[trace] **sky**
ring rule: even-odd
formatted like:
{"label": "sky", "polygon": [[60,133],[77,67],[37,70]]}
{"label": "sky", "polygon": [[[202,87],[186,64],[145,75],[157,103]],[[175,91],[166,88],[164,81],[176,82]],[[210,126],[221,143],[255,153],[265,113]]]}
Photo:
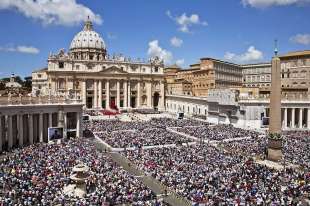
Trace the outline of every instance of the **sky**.
{"label": "sky", "polygon": [[100,34],[104,40],[109,54],[122,54],[127,57],[147,59],[154,56],[158,56],[164,60],[166,65],[177,64],[185,69],[191,64],[197,63],[201,57],[209,57],[241,64],[264,62],[270,61],[273,55],[274,45],[274,40],[278,39],[278,48],[281,55],[294,50],[310,50],[310,0],[0,0],[0,77],[5,77],[14,73],[21,76],[30,76],[32,71],[46,67],[48,55],[52,53],[56,53],[63,48],[68,51],[72,39],[83,27],[83,23],[89,15],[94,24],[94,30]]}

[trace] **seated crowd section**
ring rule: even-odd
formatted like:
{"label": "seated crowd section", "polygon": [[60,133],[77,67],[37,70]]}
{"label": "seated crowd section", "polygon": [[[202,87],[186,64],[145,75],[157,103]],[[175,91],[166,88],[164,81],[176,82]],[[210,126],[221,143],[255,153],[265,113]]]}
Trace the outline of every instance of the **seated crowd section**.
{"label": "seated crowd section", "polygon": [[197,138],[201,138],[211,140],[221,140],[237,138],[248,137],[254,137],[258,136],[258,133],[256,132],[251,131],[233,127],[232,125],[214,125],[210,126],[196,126],[198,127],[192,126],[190,127],[186,126],[181,128],[177,128],[177,131],[180,132],[193,136]]}
{"label": "seated crowd section", "polygon": [[232,155],[226,153],[214,147],[200,144],[192,146],[184,146],[172,148],[160,148],[145,150],[125,151],[123,154],[148,174],[152,176],[181,196],[188,198],[193,203],[207,205],[295,205],[310,191],[309,179],[310,177],[309,169],[307,172],[299,170],[287,169],[284,171],[277,171],[255,163],[252,158],[238,154]]}
{"label": "seated crowd section", "polygon": [[[204,121],[193,119],[180,119],[166,118],[153,118],[147,121],[94,120],[88,121],[83,121],[83,128],[90,137],[63,141],[59,144],[38,144],[15,150],[11,153],[4,155],[0,160],[0,205],[105,205],[152,205],[156,206],[167,205],[163,201],[158,199],[154,193],[135,177],[130,174],[112,160],[108,153],[97,150],[95,136],[114,148],[125,148],[134,147],[134,149],[120,152],[122,158],[127,158],[133,166],[157,180],[163,185],[185,199],[193,205],[282,205],[301,205],[305,199],[309,199],[310,187],[310,132],[305,131],[284,133],[283,148],[284,157],[280,164],[296,164],[298,168],[286,168],[282,170],[272,169],[257,163],[255,158],[264,156],[268,140],[266,135],[253,131],[236,128],[231,125],[212,125]],[[91,174],[87,184],[87,195],[83,198],[71,197],[63,194],[63,188],[70,183],[70,174],[73,167],[82,162],[90,168]],[[171,148],[158,146],[172,144]],[[142,146],[154,146],[149,149]]]}
{"label": "seated crowd section", "polygon": [[105,132],[97,133],[96,135],[108,144],[115,148],[119,148],[138,147],[147,146],[177,144],[187,143],[191,140],[178,134],[173,133],[161,128],[147,128],[142,130],[136,131],[138,130],[130,130],[116,131],[109,133]]}
{"label": "seated crowd section", "polygon": [[146,146],[162,145],[179,144],[192,142],[193,140],[187,138],[181,135],[171,132],[166,129],[169,127],[181,127],[187,125],[208,125],[207,123],[189,119],[179,120],[167,118],[153,118],[149,121],[139,121],[123,122],[119,120],[97,120],[89,121],[84,125],[85,129],[89,130],[93,132],[100,138],[112,147],[117,148],[137,147]]}
{"label": "seated crowd section", "polygon": [[[113,162],[110,158],[103,153],[97,151],[93,142],[87,139],[81,139],[65,141],[60,144],[38,144],[16,150],[0,160],[0,205],[8,206],[11,205],[24,205],[28,206],[39,205],[107,205],[105,206],[126,204],[135,205],[161,205],[165,204],[158,201],[154,193],[139,181]],[[81,162],[90,168],[91,174],[86,186],[87,194],[85,198],[72,197],[68,196],[63,193],[64,186],[68,185],[71,181],[69,177],[73,167]]]}
{"label": "seated crowd section", "polygon": [[[122,154],[135,164],[138,168],[142,168],[146,174],[152,176],[181,196],[186,198],[194,204],[213,205],[223,204],[228,205],[295,205],[308,195],[310,190],[309,155],[309,132],[292,132],[284,135],[284,161],[299,165],[299,169],[287,169],[283,171],[278,171],[255,163],[253,157],[261,156],[265,153],[267,142],[267,137],[256,132],[233,127],[232,125],[213,125],[200,121],[189,119],[179,120],[167,118],[154,118],[149,121],[124,123],[117,121],[95,122],[94,131],[100,131],[99,137],[114,147],[126,147],[139,144],[146,145],[168,144],[175,141],[166,129],[170,128],[178,132],[200,139],[218,141],[216,147],[198,141],[193,146],[176,144],[177,147],[144,149],[139,147],[135,150],[125,150]],[[232,140],[227,142],[224,140]]]}

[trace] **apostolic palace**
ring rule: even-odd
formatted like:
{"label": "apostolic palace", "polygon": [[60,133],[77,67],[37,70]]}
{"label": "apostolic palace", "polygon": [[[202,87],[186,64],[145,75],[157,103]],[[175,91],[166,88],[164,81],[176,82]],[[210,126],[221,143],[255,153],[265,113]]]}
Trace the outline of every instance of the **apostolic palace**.
{"label": "apostolic palace", "polygon": [[108,56],[106,45],[104,41],[98,33],[93,30],[92,22],[88,19],[85,23],[83,30],[74,36],[68,54],[63,49],[57,54],[51,54],[48,58],[48,65],[47,69],[40,70],[33,73],[33,90],[38,92],[38,95],[67,96],[72,98],[81,99],[84,105],[88,108],[102,108],[111,109],[134,108],[153,108],[164,109],[164,66],[163,62],[157,58],[152,58],[146,62],[139,59],[135,60],[119,55]]}

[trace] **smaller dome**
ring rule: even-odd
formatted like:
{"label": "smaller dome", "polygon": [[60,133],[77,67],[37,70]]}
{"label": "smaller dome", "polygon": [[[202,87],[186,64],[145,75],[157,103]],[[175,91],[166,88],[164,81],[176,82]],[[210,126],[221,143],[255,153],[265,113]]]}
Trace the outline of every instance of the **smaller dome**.
{"label": "smaller dome", "polygon": [[97,32],[93,31],[92,22],[89,20],[88,19],[85,23],[84,28],[82,31],[75,35],[75,36],[72,41],[70,46],[70,50],[75,49],[81,49],[86,48],[86,49],[90,48],[99,49],[106,49],[106,46],[104,41],[101,37]]}

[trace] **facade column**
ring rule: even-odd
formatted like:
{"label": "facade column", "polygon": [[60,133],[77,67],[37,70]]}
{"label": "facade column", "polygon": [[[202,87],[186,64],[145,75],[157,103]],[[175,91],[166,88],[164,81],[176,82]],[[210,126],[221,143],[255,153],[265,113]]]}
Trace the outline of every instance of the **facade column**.
{"label": "facade column", "polygon": [[19,147],[22,147],[23,145],[23,115],[18,115],[17,121],[19,121],[18,128],[18,133],[19,143]]}
{"label": "facade column", "polygon": [[102,108],[102,80],[99,80],[98,87],[99,92],[98,90],[99,93],[98,102],[97,106],[100,108]]}
{"label": "facade column", "polygon": [[119,110],[120,106],[120,82],[118,79],[117,84],[117,94],[116,101],[116,105]]}
{"label": "facade column", "polygon": [[105,86],[106,90],[106,109],[110,109],[110,83],[108,79],[106,81],[106,88]]}
{"label": "facade column", "polygon": [[147,82],[146,85],[147,89],[146,87],[147,91],[147,105],[150,109],[152,106],[152,82]]}
{"label": "facade column", "polygon": [[48,117],[49,119],[48,123],[48,127],[53,127],[53,126],[52,122],[53,124],[52,117],[53,113],[48,113]]}
{"label": "facade column", "polygon": [[64,114],[63,110],[59,110],[58,113],[58,122],[57,127],[64,127]]}
{"label": "facade column", "polygon": [[141,106],[141,84],[140,79],[137,84],[137,108],[140,108]]}
{"label": "facade column", "polygon": [[163,111],[165,107],[164,97],[165,99],[165,90],[164,92],[165,88],[164,82],[161,82],[160,85],[160,96],[159,109],[160,107]]}
{"label": "facade column", "polygon": [[[53,120],[52,122],[53,118],[52,117],[53,113],[48,113],[48,127],[53,127]],[[48,134],[48,143],[50,141],[49,136]]]}
{"label": "facade column", "polygon": [[82,102],[86,108],[87,95],[86,86],[86,82],[85,78],[82,82]]}
{"label": "facade column", "polygon": [[55,82],[55,90],[57,96],[59,94],[58,85],[58,79],[56,77]]}
{"label": "facade column", "polygon": [[[18,113],[16,116],[16,126],[15,130],[13,125],[13,134],[14,138],[16,138],[17,142],[13,143],[15,147],[16,146],[18,145],[19,147],[19,135],[20,121],[20,117],[19,119],[20,115]],[[14,124],[14,118],[13,120],[13,124]],[[14,135],[16,134],[16,136]],[[15,131],[15,134],[14,133]]]}
{"label": "facade column", "polygon": [[29,114],[28,116],[29,128],[29,144],[32,145],[33,143],[33,114]]}
{"label": "facade column", "polygon": [[295,128],[295,108],[292,108],[291,111],[292,112],[291,119],[292,117],[291,124],[291,128]]}
{"label": "facade column", "polygon": [[308,108],[307,111],[307,128],[310,129],[310,108]]}
{"label": "facade column", "polygon": [[8,142],[8,148],[9,150],[12,149],[13,143],[13,136],[12,121],[12,116],[10,115],[9,114],[7,118],[8,120],[8,134],[7,132],[8,136],[7,134]]}
{"label": "facade column", "polygon": [[2,125],[3,121],[2,120],[3,116],[0,115],[0,152],[2,152],[3,138],[3,137],[4,131],[3,133],[4,129],[4,126]]}
{"label": "facade column", "polygon": [[123,82],[123,86],[124,90],[123,95],[124,93],[123,103],[123,107],[128,107],[127,103],[128,97],[126,96],[128,96],[127,92],[128,94],[127,90],[128,92],[127,87],[127,80],[126,80],[124,81]]}
{"label": "facade column", "polygon": [[77,120],[76,125],[76,137],[82,137],[81,132],[81,117],[80,112],[77,112],[76,115],[76,122]]}
{"label": "facade column", "polygon": [[93,87],[94,91],[94,95],[93,104],[93,108],[97,108],[98,98],[98,93],[97,80],[94,80],[94,85],[93,83],[94,89]]}
{"label": "facade column", "polygon": [[43,141],[43,113],[40,113],[39,116],[39,142],[42,143]]}
{"label": "facade column", "polygon": [[64,125],[63,130],[64,134],[63,137],[66,138],[67,138],[67,112],[64,112]]}
{"label": "facade column", "polygon": [[128,96],[128,108],[132,107],[131,106],[131,89],[130,80],[128,83],[128,92],[127,90]]}
{"label": "facade column", "polygon": [[287,128],[287,108],[284,108],[284,118],[283,122],[284,120],[283,124],[284,122],[283,129],[285,129]]}
{"label": "facade column", "polygon": [[300,130],[303,126],[303,120],[302,122],[303,118],[303,108],[299,108],[299,125],[298,123]]}

